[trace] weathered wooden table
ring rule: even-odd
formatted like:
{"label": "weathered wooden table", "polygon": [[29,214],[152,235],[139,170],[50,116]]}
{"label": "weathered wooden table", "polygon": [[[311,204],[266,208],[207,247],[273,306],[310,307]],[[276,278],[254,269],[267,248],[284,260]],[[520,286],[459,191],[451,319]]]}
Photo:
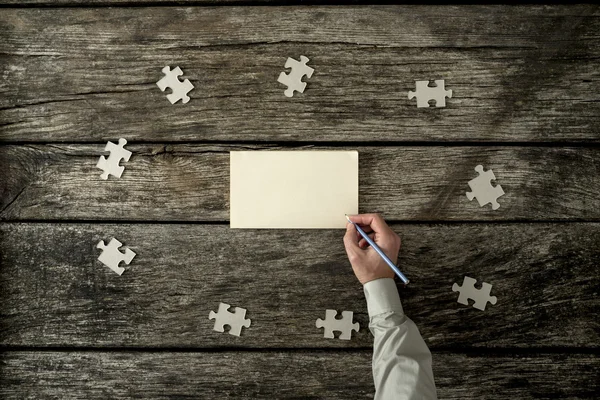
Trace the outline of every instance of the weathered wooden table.
{"label": "weathered wooden table", "polygon": [[[593,6],[420,6],[256,7],[195,4],[189,7],[160,3],[82,0],[0,0],[0,351],[0,398],[172,398],[372,398],[371,357],[372,342],[362,290],[352,273],[343,248],[341,231],[229,230],[229,150],[357,149],[360,156],[360,212],[380,212],[404,238],[400,264],[413,283],[400,290],[406,313],[417,323],[433,354],[435,376],[440,399],[597,398],[599,390],[600,169],[600,8]],[[497,212],[468,201],[465,195],[478,163],[493,169],[506,193]],[[458,304],[450,286],[467,275],[491,283],[499,303],[483,312]],[[207,314],[221,301],[247,308],[253,325],[240,338],[214,332]],[[95,164],[107,140],[128,139],[133,155],[121,179],[101,180]],[[362,328],[351,341],[327,340],[314,324],[327,308],[353,311]],[[287,57],[308,56],[315,71],[304,94],[287,99],[277,79]],[[164,65],[180,66],[195,86],[190,103],[171,105],[156,85]],[[115,236],[138,254],[121,278],[98,262],[97,241]],[[406,95],[422,79],[443,79],[454,94],[445,108],[420,109]]]}

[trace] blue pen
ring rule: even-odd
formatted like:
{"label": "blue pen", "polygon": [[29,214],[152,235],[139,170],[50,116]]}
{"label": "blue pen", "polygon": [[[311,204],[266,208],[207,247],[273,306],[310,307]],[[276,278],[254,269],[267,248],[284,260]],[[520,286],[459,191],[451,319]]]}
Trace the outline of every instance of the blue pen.
{"label": "blue pen", "polygon": [[346,214],[346,219],[355,226],[360,235],[366,240],[369,244],[382,258],[390,267],[402,281],[405,285],[409,283],[409,281],[406,277],[390,259],[386,255],[372,239],[361,229],[359,225],[351,221],[349,217]]}

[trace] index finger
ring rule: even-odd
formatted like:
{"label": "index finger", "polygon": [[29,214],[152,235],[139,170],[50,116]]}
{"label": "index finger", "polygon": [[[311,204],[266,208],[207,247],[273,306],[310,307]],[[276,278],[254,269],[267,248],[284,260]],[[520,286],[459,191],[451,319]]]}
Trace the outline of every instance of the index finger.
{"label": "index finger", "polygon": [[375,213],[369,214],[347,215],[351,221],[360,225],[364,225],[369,226],[373,229],[374,232],[378,232],[380,233],[390,229],[384,220],[380,215]]}

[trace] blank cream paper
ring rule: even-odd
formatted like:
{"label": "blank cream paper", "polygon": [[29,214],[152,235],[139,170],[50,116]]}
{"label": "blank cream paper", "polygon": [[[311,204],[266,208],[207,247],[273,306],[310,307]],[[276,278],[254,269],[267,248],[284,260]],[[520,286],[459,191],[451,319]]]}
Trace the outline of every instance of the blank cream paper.
{"label": "blank cream paper", "polygon": [[230,228],[345,228],[347,221],[344,214],[358,214],[358,151],[235,151],[230,153]]}

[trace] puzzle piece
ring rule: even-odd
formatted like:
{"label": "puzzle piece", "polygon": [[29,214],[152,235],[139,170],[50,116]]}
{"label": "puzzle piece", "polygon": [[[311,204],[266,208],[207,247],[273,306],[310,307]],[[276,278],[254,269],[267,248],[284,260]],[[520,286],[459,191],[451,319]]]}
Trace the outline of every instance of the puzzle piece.
{"label": "puzzle piece", "polygon": [[462,286],[458,286],[455,282],[452,287],[452,292],[460,292],[458,303],[465,305],[468,305],[468,298],[475,301],[473,307],[478,309],[484,311],[488,301],[489,302],[495,305],[497,301],[497,297],[489,295],[493,285],[484,282],[481,289],[477,289],[474,287],[476,280],[465,275]]}
{"label": "puzzle piece", "polygon": [[408,100],[417,97],[417,108],[429,107],[429,100],[436,100],[436,107],[446,107],[445,97],[452,98],[452,90],[445,90],[445,84],[444,80],[434,80],[436,86],[432,87],[429,86],[429,81],[416,81],[416,91],[408,91]]}
{"label": "puzzle piece", "polygon": [[224,332],[224,326],[226,325],[230,326],[229,334],[237,336],[240,336],[242,328],[243,327],[249,328],[251,324],[251,319],[245,319],[246,309],[234,307],[234,312],[229,312],[230,305],[225,303],[220,303],[217,314],[213,310],[209,314],[209,319],[215,319],[215,323],[213,329],[218,332]]}
{"label": "puzzle piece", "polygon": [[480,206],[481,207],[489,203],[493,204],[491,209],[496,210],[501,206],[496,200],[505,193],[500,185],[492,186],[491,181],[496,179],[492,169],[484,172],[483,165],[477,165],[475,169],[480,175],[476,178],[472,179],[468,183],[472,191],[466,193],[467,198],[471,201],[476,197]]}
{"label": "puzzle piece", "polygon": [[180,100],[185,104],[191,99],[187,95],[194,87],[188,79],[181,81],[177,78],[183,74],[182,70],[178,67],[171,70],[169,66],[165,66],[162,70],[165,76],[156,83],[162,92],[168,87],[172,90],[171,94],[167,95],[167,99],[173,104]]}
{"label": "puzzle piece", "polygon": [[301,80],[305,74],[308,79],[312,76],[314,69],[306,65],[309,60],[306,56],[300,56],[301,61],[299,62],[292,58],[288,58],[285,64],[285,69],[290,68],[291,72],[288,74],[281,72],[277,81],[289,87],[284,92],[285,96],[292,97],[295,90],[296,91],[303,93],[307,84]]}
{"label": "puzzle piece", "polygon": [[123,244],[114,238],[112,238],[108,245],[105,245],[104,241],[102,240],[98,243],[96,247],[103,250],[98,259],[100,261],[120,276],[124,271],[124,268],[118,266],[121,261],[128,265],[136,255],[131,249],[125,249],[125,253],[122,253],[119,249]]}
{"label": "puzzle piece", "polygon": [[109,141],[106,145],[104,151],[111,151],[107,160],[104,156],[101,156],[96,166],[104,171],[101,175],[101,179],[107,180],[109,175],[109,174],[114,176],[120,178],[124,170],[124,167],[119,165],[120,161],[123,160],[126,162],[130,160],[131,152],[123,148],[127,143],[127,139],[121,138],[118,145]]}
{"label": "puzzle piece", "polygon": [[334,338],[333,330],[341,332],[339,339],[346,340],[350,340],[351,336],[352,330],[358,332],[360,327],[358,322],[356,323],[352,323],[353,317],[353,312],[349,311],[343,311],[341,320],[336,318],[337,312],[336,310],[331,310],[327,309],[325,322],[320,318],[316,320],[316,328],[324,328],[324,338]]}

